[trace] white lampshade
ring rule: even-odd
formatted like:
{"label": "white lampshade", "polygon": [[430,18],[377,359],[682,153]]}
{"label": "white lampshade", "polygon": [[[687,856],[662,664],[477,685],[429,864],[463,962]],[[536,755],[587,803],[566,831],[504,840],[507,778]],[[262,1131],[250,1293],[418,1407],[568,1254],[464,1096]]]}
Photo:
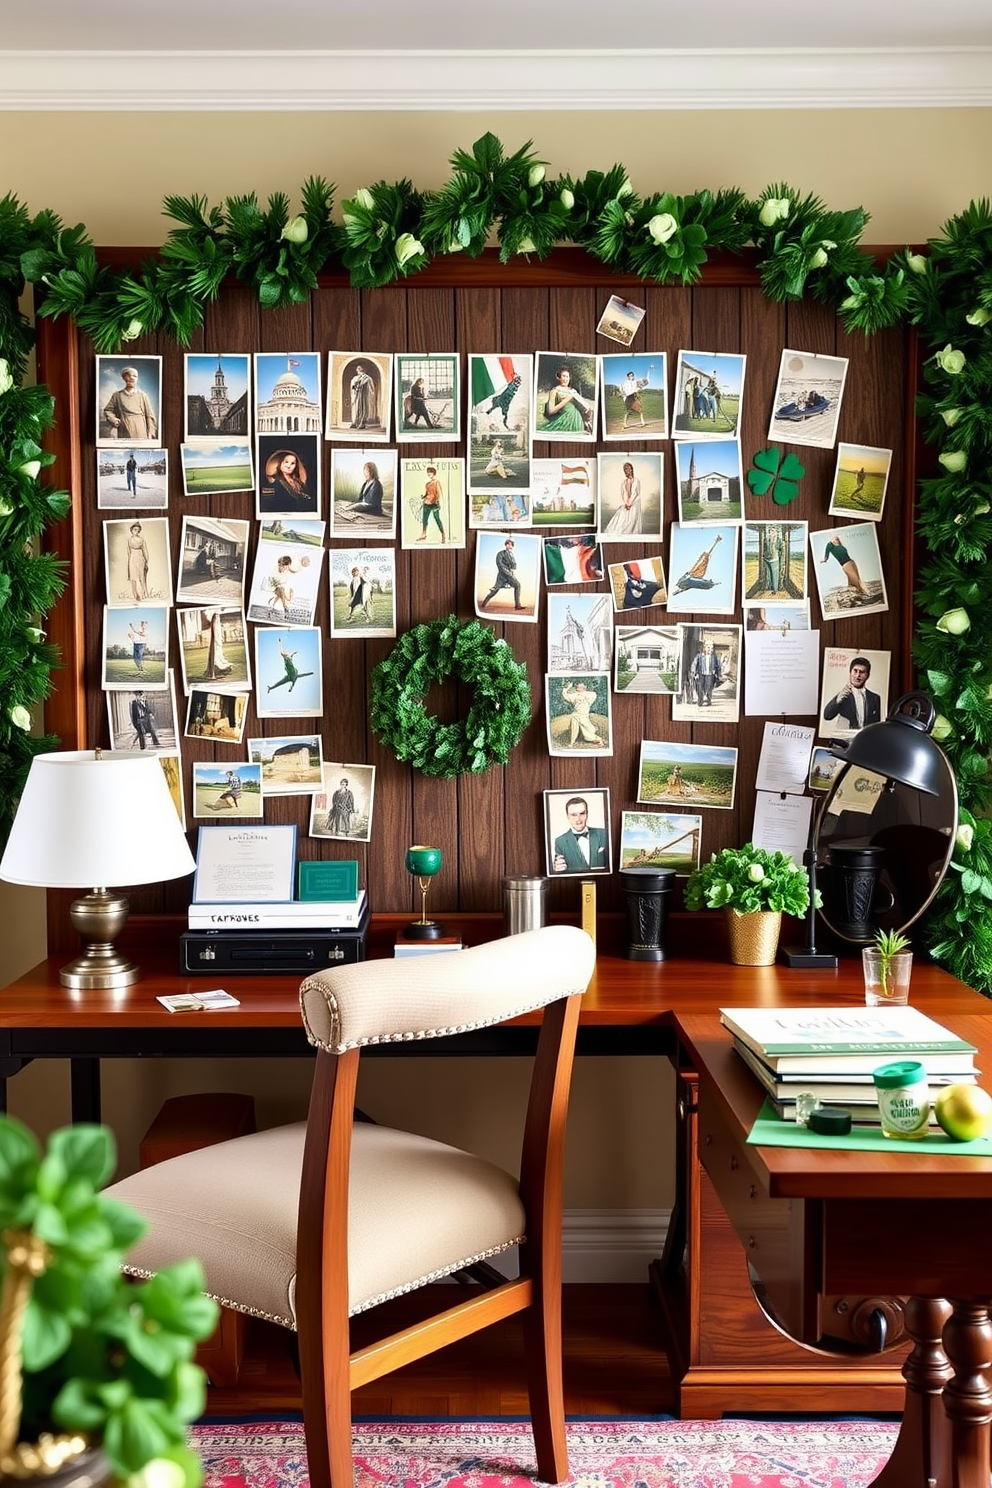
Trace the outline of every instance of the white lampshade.
{"label": "white lampshade", "polygon": [[68,889],[146,884],[189,875],[196,867],[157,755],[138,751],[69,751],[41,754],[33,760],[0,866],[0,878],[13,883]]}

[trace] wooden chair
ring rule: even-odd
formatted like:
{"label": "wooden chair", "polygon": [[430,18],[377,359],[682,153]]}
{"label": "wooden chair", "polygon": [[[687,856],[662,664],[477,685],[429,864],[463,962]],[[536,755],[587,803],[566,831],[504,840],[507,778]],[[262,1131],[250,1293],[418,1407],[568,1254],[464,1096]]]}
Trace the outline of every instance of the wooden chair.
{"label": "wooden chair", "polygon": [[[308,978],[300,988],[304,1024],[317,1052],[308,1121],[237,1138],[162,1162],[113,1185],[107,1192],[133,1206],[149,1220],[150,1231],[129,1253],[127,1270],[142,1277],[175,1260],[196,1256],[204,1266],[207,1291],[223,1305],[297,1329],[310,1479],[313,1488],[352,1488],[351,1389],[519,1311],[524,1313],[528,1386],[539,1479],[556,1484],[568,1478],[561,1368],[561,1219],[565,1123],[579,1006],[596,958],[592,940],[578,928],[556,925],[459,952],[350,965]],[[389,1041],[419,1041],[490,1026],[541,1006],[544,1011],[526,1116],[519,1180],[479,1157],[423,1137],[352,1119],[362,1047]],[[520,1277],[452,1293],[452,1305],[435,1316],[352,1353],[348,1317],[520,1245]]]}

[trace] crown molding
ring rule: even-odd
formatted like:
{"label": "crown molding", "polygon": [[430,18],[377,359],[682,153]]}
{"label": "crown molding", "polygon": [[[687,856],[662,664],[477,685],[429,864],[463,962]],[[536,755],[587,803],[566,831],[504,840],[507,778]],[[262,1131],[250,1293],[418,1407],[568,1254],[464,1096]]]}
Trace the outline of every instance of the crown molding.
{"label": "crown molding", "polygon": [[0,51],[0,111],[430,111],[576,111],[982,107],[992,106],[992,47],[967,48],[527,51],[173,51]]}

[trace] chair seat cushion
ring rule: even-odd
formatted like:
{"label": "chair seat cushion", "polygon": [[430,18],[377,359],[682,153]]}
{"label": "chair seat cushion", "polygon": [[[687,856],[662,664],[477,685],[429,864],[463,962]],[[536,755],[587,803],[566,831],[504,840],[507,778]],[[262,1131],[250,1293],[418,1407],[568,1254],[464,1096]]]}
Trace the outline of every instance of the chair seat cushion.
{"label": "chair seat cushion", "polygon": [[[295,1328],[296,1234],[305,1122],[244,1136],[167,1160],[108,1187],[107,1195],[132,1205],[149,1223],[149,1232],[128,1251],[127,1271],[145,1276],[172,1262],[195,1256],[204,1265],[207,1292],[232,1308]],[[431,1139],[368,1123],[356,1123],[353,1131],[349,1223],[349,1311],[355,1313],[517,1244],[524,1238],[525,1218],[516,1180],[494,1164]]]}

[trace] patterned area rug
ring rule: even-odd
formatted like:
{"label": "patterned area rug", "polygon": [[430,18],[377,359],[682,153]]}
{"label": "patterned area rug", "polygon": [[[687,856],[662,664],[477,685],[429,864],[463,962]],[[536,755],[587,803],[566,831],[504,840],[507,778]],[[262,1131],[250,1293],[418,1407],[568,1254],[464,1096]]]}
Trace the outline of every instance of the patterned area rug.
{"label": "patterned area rug", "polygon": [[[865,1421],[677,1421],[667,1420],[576,1420],[567,1425],[573,1488],[864,1488],[878,1473],[896,1442],[897,1422]],[[482,1421],[464,1420],[363,1422],[355,1423],[355,1488],[531,1488],[537,1480],[529,1422],[509,1419]],[[307,1488],[308,1477],[302,1424],[298,1421],[244,1421],[196,1426],[192,1442],[205,1461],[205,1488]]]}

